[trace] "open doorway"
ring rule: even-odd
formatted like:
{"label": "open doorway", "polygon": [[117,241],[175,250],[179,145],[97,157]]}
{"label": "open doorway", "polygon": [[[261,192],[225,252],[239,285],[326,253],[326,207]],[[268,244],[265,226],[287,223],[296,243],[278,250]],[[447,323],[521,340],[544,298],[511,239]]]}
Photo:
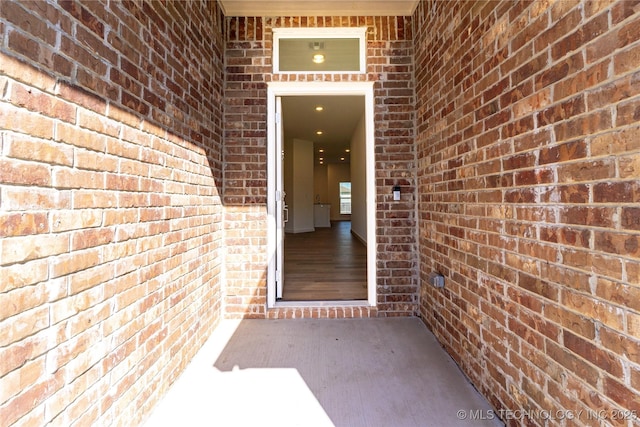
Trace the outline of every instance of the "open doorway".
{"label": "open doorway", "polygon": [[366,241],[366,157],[365,100],[363,95],[328,96],[324,95],[282,96],[284,201],[288,214],[285,224],[284,245],[284,266],[282,290],[282,301],[344,301],[367,300]]}
{"label": "open doorway", "polygon": [[269,88],[269,186],[268,203],[270,223],[269,239],[270,255],[267,298],[269,306],[327,302],[337,305],[355,303],[375,305],[375,246],[367,244],[374,241],[373,108],[373,92],[371,83],[358,84],[270,83]]}

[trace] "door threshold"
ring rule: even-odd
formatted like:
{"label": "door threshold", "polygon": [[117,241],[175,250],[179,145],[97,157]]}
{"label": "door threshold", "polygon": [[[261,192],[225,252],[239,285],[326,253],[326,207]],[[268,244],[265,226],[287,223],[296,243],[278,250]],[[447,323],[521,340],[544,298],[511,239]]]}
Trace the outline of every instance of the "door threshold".
{"label": "door threshold", "polygon": [[331,307],[352,307],[356,306],[373,307],[367,300],[361,299],[363,300],[331,300],[309,301],[283,301],[277,300],[272,308],[305,308],[320,307],[324,308]]}
{"label": "door threshold", "polygon": [[371,304],[366,300],[328,300],[324,301],[294,301],[276,302],[275,305],[267,308],[266,319],[289,319],[312,318],[368,318],[377,317],[377,307]]}

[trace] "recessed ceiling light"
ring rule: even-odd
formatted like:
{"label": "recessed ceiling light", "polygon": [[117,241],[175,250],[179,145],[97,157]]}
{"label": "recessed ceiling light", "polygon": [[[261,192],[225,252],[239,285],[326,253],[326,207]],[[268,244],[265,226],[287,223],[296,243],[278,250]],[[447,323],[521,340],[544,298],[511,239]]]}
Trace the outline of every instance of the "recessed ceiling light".
{"label": "recessed ceiling light", "polygon": [[322,157],[320,157],[319,160],[322,161],[325,159]]}
{"label": "recessed ceiling light", "polygon": [[323,131],[319,130],[317,131],[316,132],[317,135],[322,135],[323,133]]}
{"label": "recessed ceiling light", "polygon": [[345,149],[345,152],[348,153],[350,152],[350,149]]}
{"label": "recessed ceiling light", "polygon": [[325,56],[322,54],[316,54],[314,55],[313,56],[313,62],[317,64],[320,64],[324,62],[325,60]]}
{"label": "recessed ceiling light", "polygon": [[318,152],[320,153],[324,153],[324,149],[319,149]]}
{"label": "recessed ceiling light", "polygon": [[322,164],[325,162],[321,161],[318,163],[322,165]]}
{"label": "recessed ceiling light", "polygon": [[315,111],[318,111],[319,112],[324,110],[324,107],[320,105],[319,105],[315,107]]}
{"label": "recessed ceiling light", "polygon": [[344,157],[340,157],[340,160],[343,161],[346,159]]}

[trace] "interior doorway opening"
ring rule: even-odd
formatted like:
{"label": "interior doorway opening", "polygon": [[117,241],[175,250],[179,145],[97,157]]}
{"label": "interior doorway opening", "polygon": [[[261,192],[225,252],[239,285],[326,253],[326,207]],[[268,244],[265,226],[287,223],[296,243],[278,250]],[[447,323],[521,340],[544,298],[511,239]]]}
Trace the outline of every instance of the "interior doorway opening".
{"label": "interior doorway opening", "polygon": [[283,186],[284,202],[288,214],[285,219],[284,252],[281,301],[326,301],[367,300],[366,249],[366,206],[364,97],[360,95],[342,96],[282,96],[283,160]]}
{"label": "interior doorway opening", "polygon": [[267,301],[269,307],[293,305],[338,305],[365,304],[375,306],[375,258],[373,142],[373,85],[367,82],[358,84],[270,83],[268,93],[269,120],[268,125],[269,168],[268,172],[269,262]]}

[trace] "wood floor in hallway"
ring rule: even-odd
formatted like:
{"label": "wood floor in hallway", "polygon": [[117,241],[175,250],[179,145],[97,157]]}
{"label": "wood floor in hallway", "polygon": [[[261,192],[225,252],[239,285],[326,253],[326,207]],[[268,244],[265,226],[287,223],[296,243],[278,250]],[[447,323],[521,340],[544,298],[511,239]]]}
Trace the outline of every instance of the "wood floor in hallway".
{"label": "wood floor in hallway", "polygon": [[366,262],[367,248],[351,232],[351,221],[346,221],[332,222],[332,227],[324,228],[318,228],[313,232],[290,234],[286,234],[284,246],[284,274],[283,301],[360,300],[367,300],[367,273]]}

